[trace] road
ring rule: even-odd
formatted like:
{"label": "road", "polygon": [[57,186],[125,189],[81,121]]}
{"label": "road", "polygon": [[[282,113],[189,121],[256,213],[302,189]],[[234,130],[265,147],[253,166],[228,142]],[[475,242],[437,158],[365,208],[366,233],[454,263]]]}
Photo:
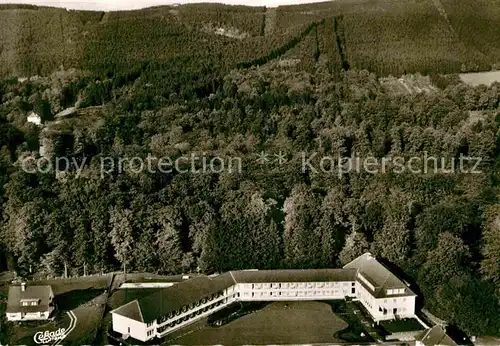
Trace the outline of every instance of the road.
{"label": "road", "polygon": [[61,339],[55,341],[51,346],[59,345],[63,345],[61,343],[75,328],[78,320],[75,314],[71,311],[67,311],[66,313],[67,313],[70,319],[70,323],[68,328],[66,329],[65,333]]}

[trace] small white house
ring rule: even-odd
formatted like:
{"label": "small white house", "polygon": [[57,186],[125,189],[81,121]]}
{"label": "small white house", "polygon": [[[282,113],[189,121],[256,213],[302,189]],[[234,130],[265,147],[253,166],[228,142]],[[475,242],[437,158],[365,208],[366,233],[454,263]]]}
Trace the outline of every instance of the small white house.
{"label": "small white house", "polygon": [[39,126],[42,124],[42,120],[40,116],[37,113],[33,112],[28,113],[27,122],[29,122]]}
{"label": "small white house", "polygon": [[443,327],[438,325],[426,330],[419,335],[416,339],[416,346],[457,346],[458,344],[448,335]]}
{"label": "small white house", "polygon": [[18,286],[13,286],[9,287],[8,299],[6,313],[7,321],[47,320],[50,316],[54,309],[54,296],[53,291],[50,285],[27,286],[25,282]]}

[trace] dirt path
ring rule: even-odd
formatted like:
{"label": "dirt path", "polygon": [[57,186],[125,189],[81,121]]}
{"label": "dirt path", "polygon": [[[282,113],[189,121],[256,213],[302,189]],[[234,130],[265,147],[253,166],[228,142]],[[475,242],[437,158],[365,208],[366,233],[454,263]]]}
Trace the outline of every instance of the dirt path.
{"label": "dirt path", "polygon": [[433,0],[435,6],[441,15],[445,20],[449,28],[451,33],[458,39],[458,35],[454,29],[450,22],[446,11],[440,0]]}
{"label": "dirt path", "polygon": [[100,22],[98,23],[103,24],[107,23],[110,16],[110,12],[105,12],[101,18]]}
{"label": "dirt path", "polygon": [[264,24],[264,35],[267,36],[273,33],[275,28],[276,20],[277,8],[272,8],[266,7],[266,10]]}

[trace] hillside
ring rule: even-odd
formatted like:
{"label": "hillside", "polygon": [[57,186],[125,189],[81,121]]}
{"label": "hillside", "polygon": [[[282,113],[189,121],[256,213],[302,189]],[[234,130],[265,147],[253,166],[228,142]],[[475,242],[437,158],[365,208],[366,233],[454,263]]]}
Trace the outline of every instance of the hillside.
{"label": "hillside", "polygon": [[[113,12],[84,12],[44,7],[0,5],[0,26],[3,33],[0,37],[0,76],[46,75],[62,66],[67,69],[73,67],[103,73],[119,73],[133,69],[146,69],[149,64],[170,64],[172,60],[183,59],[195,60],[197,64],[207,63],[228,70],[240,64],[262,62],[262,58],[274,59],[312,34],[318,45],[310,51],[300,50],[306,56],[315,56],[315,61],[324,54],[330,63],[341,67],[364,68],[381,75],[398,75],[415,72],[430,73],[445,73],[482,70],[488,70],[497,62],[500,49],[499,16],[500,7],[498,2],[466,0],[459,5],[455,2],[434,0],[419,1],[383,0],[343,0],[332,2],[272,8],[204,4],[158,7],[135,11]],[[301,67],[308,67],[309,63],[302,63]],[[463,25],[472,21],[472,26]]]}
{"label": "hillside", "polygon": [[[430,312],[471,336],[500,336],[500,88],[495,71],[474,75],[461,73],[492,69],[500,63],[500,0],[464,0],[459,5],[450,0],[341,0],[333,2],[273,8],[205,4],[155,8],[125,12],[86,12],[27,6],[0,6],[0,269],[14,271],[22,277],[94,274],[122,270],[163,274],[210,273],[242,269],[337,268],[368,251],[395,267]],[[0,344],[13,344],[11,330],[4,328],[5,314],[0,315]]]}

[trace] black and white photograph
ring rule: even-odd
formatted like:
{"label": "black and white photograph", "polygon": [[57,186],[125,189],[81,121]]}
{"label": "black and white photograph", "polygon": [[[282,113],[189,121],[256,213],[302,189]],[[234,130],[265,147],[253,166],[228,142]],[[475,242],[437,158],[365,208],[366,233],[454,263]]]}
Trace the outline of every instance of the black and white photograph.
{"label": "black and white photograph", "polygon": [[500,0],[0,0],[0,346],[55,346],[216,345],[373,346],[500,346]]}

